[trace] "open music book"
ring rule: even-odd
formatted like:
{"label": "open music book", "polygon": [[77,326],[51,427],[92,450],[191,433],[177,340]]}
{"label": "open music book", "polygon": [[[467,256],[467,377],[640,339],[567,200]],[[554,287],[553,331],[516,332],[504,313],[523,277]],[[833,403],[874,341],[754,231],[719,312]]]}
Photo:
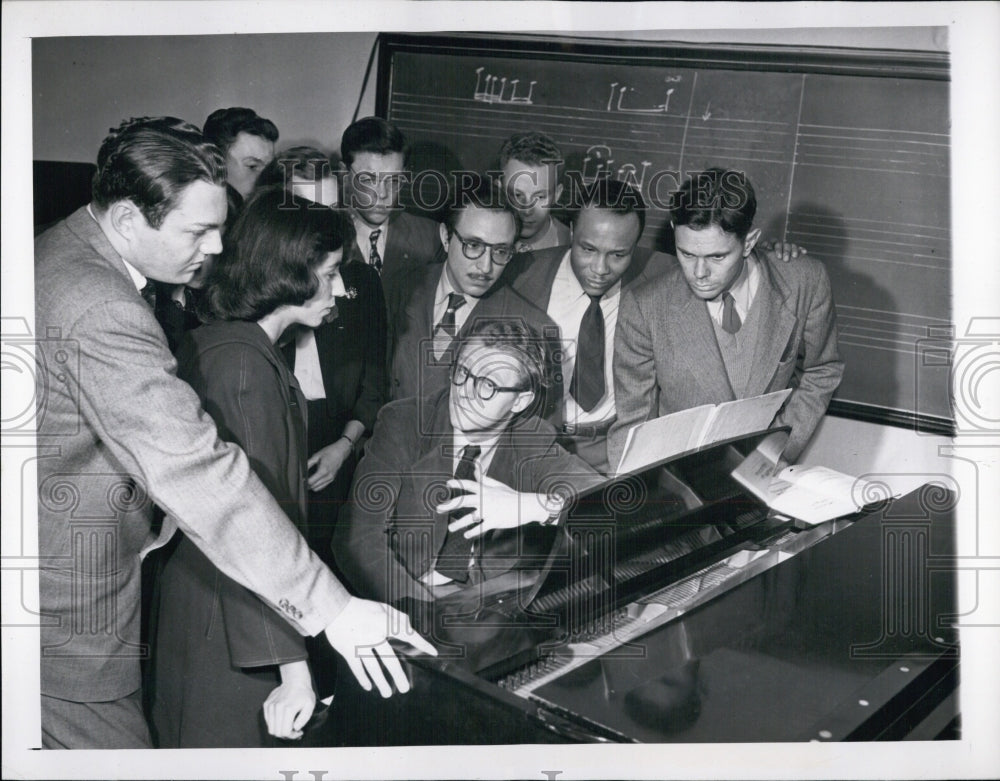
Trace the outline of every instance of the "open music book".
{"label": "open music book", "polygon": [[620,475],[640,469],[667,458],[727,439],[766,430],[792,390],[786,389],[760,396],[736,400],[715,405],[709,404],[666,415],[634,426],[629,431],[616,474]]}
{"label": "open music book", "polygon": [[775,512],[810,524],[814,524],[859,512],[866,503],[862,498],[867,496],[870,502],[882,497],[872,495],[874,486],[862,478],[857,478],[823,466],[789,466],[779,470],[778,461],[787,436],[785,432],[778,432],[761,442],[731,474],[733,478]]}

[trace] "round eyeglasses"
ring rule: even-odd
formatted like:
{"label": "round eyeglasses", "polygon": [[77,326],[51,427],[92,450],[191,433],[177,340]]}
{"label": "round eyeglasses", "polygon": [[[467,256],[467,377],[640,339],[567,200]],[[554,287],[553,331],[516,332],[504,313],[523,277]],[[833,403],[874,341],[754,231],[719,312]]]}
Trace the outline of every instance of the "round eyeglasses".
{"label": "round eyeglasses", "polygon": [[470,260],[478,260],[489,248],[491,261],[498,265],[506,265],[514,255],[514,248],[509,244],[489,244],[477,239],[467,239],[461,236],[457,230],[452,229],[452,233],[458,238],[462,246],[462,250],[465,257]]}
{"label": "round eyeglasses", "polygon": [[511,387],[499,386],[490,378],[473,375],[469,369],[463,365],[457,363],[452,370],[452,383],[456,386],[461,387],[471,378],[473,382],[473,388],[478,398],[484,401],[489,401],[499,392],[522,392],[528,389],[521,387]]}

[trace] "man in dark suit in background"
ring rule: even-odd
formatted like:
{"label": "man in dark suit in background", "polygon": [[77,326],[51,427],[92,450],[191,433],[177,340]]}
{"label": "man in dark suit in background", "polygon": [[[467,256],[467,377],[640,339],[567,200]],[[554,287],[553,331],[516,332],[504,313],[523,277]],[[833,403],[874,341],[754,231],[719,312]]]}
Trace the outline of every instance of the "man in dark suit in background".
{"label": "man in dark suit in background", "polygon": [[513,258],[519,223],[518,215],[501,193],[482,180],[476,189],[458,192],[444,223],[439,226],[438,239],[446,253],[446,262],[413,268],[386,282],[386,297],[389,310],[390,348],[390,399],[427,395],[447,386],[456,340],[467,333],[477,319],[486,318],[516,319],[534,327],[540,338],[549,340],[549,389],[536,399],[541,417],[558,420],[561,389],[558,368],[555,364],[558,348],[558,332],[554,323],[539,309],[505,284],[496,284],[508,262]]}
{"label": "man in dark suit in background", "polygon": [[688,408],[792,388],[792,392],[774,423],[791,426],[791,433],[782,458],[794,463],[811,437],[841,379],[844,367],[838,355],[834,305],[828,276],[822,264],[807,257],[786,265],[754,251],[761,232],[751,226],[757,207],[753,188],[744,172],[711,169],[692,176],[672,197],[671,218],[679,264],[664,274],[623,294],[616,336],[614,370],[618,416],[609,433],[609,458],[613,464],[620,458],[629,429],[639,422]]}
{"label": "man in dark suit in background", "polygon": [[[367,689],[374,683],[386,697],[391,693],[379,657],[402,692],[409,687],[388,640],[391,608],[351,597],[305,542],[253,472],[242,450],[222,441],[191,388],[176,377],[176,363],[143,292],[151,279],[172,284],[186,284],[209,256],[221,251],[221,230],[226,217],[225,168],[223,154],[194,127],[174,118],[128,120],[106,138],[99,153],[92,202],[37,238],[35,267],[37,355],[40,612],[48,617],[41,629],[41,703],[43,747],[143,748],[152,746],[141,708],[139,624],[141,553],[165,544],[178,526],[226,574],[256,593],[304,635],[323,633]],[[169,518],[158,538],[151,533],[152,499]],[[432,653],[424,640],[409,633],[403,638]]]}
{"label": "man in dark suit in background", "polygon": [[374,267],[386,279],[400,271],[432,262],[438,257],[437,224],[432,220],[405,212],[399,204],[399,195],[405,173],[405,138],[395,126],[378,117],[367,117],[353,123],[344,131],[341,142],[341,163],[343,170],[343,202],[351,211],[357,235],[357,248],[361,260]]}
{"label": "man in dark suit in background", "polygon": [[252,109],[240,107],[231,107],[213,111],[206,120],[202,131],[206,138],[217,145],[225,153],[227,185],[238,194],[237,205],[250,196],[261,173],[274,156],[275,146],[279,136],[278,128],[271,120],[261,117]]}

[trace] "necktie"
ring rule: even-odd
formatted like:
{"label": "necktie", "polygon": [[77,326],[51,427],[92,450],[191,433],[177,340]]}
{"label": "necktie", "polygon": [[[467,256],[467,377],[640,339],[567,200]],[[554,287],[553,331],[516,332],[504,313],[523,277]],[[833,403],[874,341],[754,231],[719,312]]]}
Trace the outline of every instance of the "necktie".
{"label": "necktie", "polygon": [[[463,537],[465,529],[453,533],[449,532],[438,555],[438,561],[435,568],[437,572],[459,582],[468,581],[468,567],[474,545],[473,541]],[[455,471],[455,478],[461,480],[471,480],[475,478],[474,463],[482,451],[478,445],[468,445],[463,448],[461,457]],[[449,513],[448,524],[472,511],[464,509]]]}
{"label": "necktie", "polygon": [[589,295],[591,302],[582,318],[578,336],[578,347],[575,366],[570,388],[570,393],[584,411],[591,411],[605,394],[605,334],[603,313],[600,306],[600,296]]}
{"label": "necktie", "polygon": [[369,263],[374,267],[377,272],[381,273],[383,262],[377,247],[377,244],[381,234],[381,228],[371,231],[370,236],[370,246]]}
{"label": "necktie", "polygon": [[156,308],[156,290],[155,283],[151,280],[147,280],[143,288],[140,290],[140,294],[145,301],[155,310]]}
{"label": "necktie", "polygon": [[434,330],[434,348],[435,356],[439,361],[449,346],[456,333],[456,311],[466,304],[466,300],[461,294],[451,293],[448,300],[448,305],[444,314]]}
{"label": "necktie", "polygon": [[740,330],[742,323],[739,315],[735,308],[734,298],[730,293],[726,292],[723,296],[723,303],[722,326],[723,330],[730,334],[735,334]]}

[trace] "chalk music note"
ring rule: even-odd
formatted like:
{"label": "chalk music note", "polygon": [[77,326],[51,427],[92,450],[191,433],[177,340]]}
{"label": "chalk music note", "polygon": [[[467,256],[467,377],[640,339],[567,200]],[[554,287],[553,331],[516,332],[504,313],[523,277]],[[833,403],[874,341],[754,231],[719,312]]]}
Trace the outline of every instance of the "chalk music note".
{"label": "chalk music note", "polygon": [[[621,86],[616,82],[610,84],[610,92],[606,110],[610,111],[614,110],[623,113],[666,113],[669,109],[670,96],[674,93],[675,88],[670,88],[666,90],[664,102],[651,108],[627,108],[622,105],[627,92],[635,92],[635,88],[625,85]],[[616,86],[617,88],[617,101],[615,100]]]}
{"label": "chalk music note", "polygon": [[[611,157],[612,151],[609,146],[601,144],[592,146],[587,149],[585,155],[581,169],[581,176],[584,182],[592,181],[600,176],[603,171],[608,171],[614,162]],[[593,164],[593,171],[590,170]]]}
{"label": "chalk music note", "polygon": [[530,81],[527,95],[517,96],[517,90],[521,80],[517,79],[510,80],[510,96],[505,98],[504,94],[508,84],[508,77],[499,77],[488,73],[484,74],[485,66],[481,66],[475,70],[477,77],[473,100],[493,104],[498,104],[502,103],[528,105],[533,103],[532,98],[534,86],[538,83],[534,80]]}
{"label": "chalk music note", "polygon": [[637,170],[635,165],[631,163],[627,163],[618,168],[617,175],[618,180],[629,184],[641,191],[642,190],[647,170],[652,165],[651,161],[643,161],[640,163],[641,167],[641,174],[636,176]]}

